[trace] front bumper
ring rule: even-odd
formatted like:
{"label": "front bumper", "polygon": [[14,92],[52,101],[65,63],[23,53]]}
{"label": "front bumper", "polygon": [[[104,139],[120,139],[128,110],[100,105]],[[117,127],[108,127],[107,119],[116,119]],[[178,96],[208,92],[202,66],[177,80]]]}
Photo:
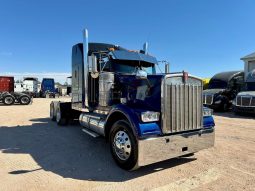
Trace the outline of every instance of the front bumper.
{"label": "front bumper", "polygon": [[234,106],[233,108],[234,112],[247,113],[255,114],[255,107],[246,107],[238,106]]}
{"label": "front bumper", "polygon": [[221,108],[222,106],[222,104],[214,104],[214,103],[210,105],[208,104],[203,104],[204,106],[214,110],[217,110]]}
{"label": "front bumper", "polygon": [[157,162],[166,160],[172,158],[178,157],[184,155],[197,152],[203,149],[209,148],[214,146],[214,141],[215,135],[214,128],[210,128],[212,129],[207,129],[179,134],[166,136],[146,139],[138,141],[138,166],[143,166]]}

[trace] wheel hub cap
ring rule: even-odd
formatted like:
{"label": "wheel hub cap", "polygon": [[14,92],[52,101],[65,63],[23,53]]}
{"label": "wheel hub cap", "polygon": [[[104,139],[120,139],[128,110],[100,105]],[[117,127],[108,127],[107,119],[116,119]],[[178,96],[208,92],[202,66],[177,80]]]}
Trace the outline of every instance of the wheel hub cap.
{"label": "wheel hub cap", "polygon": [[22,104],[23,103],[27,103],[28,102],[28,98],[26,97],[25,97],[21,99]]}
{"label": "wheel hub cap", "polygon": [[123,131],[118,131],[115,136],[114,138],[113,147],[116,154],[121,160],[126,160],[130,157],[131,151],[131,144],[130,139],[127,133]]}

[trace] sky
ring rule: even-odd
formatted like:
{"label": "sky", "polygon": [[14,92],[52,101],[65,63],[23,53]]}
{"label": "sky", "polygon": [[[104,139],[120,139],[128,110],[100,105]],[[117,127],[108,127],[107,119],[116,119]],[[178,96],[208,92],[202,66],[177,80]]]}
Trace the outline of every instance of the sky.
{"label": "sky", "polygon": [[15,75],[18,79],[23,75],[35,75],[39,76],[50,75],[57,76],[59,81],[64,81],[71,72],[71,46],[82,41],[82,29],[87,28],[89,32],[89,42],[103,42],[117,44],[129,49],[141,49],[144,42],[149,42],[149,53],[159,60],[166,60],[170,62],[170,72],[176,72],[185,70],[194,75],[202,77],[211,77],[218,72],[243,69],[243,63],[240,58],[255,51],[255,0],[183,0],[131,1],[111,0],[105,1],[69,0],[46,0],[42,1],[26,0],[0,0],[0,75]]}

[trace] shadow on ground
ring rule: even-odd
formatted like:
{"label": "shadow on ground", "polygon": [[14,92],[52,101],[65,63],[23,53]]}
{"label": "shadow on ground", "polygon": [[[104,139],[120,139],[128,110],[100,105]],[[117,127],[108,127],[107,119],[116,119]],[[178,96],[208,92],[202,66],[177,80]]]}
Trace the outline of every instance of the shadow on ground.
{"label": "shadow on ground", "polygon": [[214,112],[213,114],[216,116],[226,117],[230,118],[245,119],[255,119],[255,114],[244,113],[236,114],[234,112],[230,111],[231,112]]}
{"label": "shadow on ground", "polygon": [[20,169],[8,173],[16,176],[22,174],[40,170],[50,171],[64,177],[83,180],[100,181],[116,181],[114,182],[124,181],[145,175],[149,173],[153,173],[159,169],[164,169],[172,167],[196,160],[195,158],[184,158],[172,159],[162,162],[144,167],[143,167],[136,171],[130,172],[122,170],[114,163],[109,150],[109,144],[107,144],[103,138],[97,138],[95,139],[83,133],[78,125],[70,125],[66,127],[59,127],[47,118],[43,118],[39,119],[33,119],[33,125],[29,126],[1,127],[0,130],[0,150],[4,153],[8,154],[9,153],[16,154],[23,153],[31,155],[35,161],[42,168],[34,169]]}

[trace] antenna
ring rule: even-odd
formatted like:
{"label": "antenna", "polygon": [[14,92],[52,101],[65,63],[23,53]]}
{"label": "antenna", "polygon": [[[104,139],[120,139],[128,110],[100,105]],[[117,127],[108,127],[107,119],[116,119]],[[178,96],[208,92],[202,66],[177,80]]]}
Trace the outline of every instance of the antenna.
{"label": "antenna", "polygon": [[145,42],[143,46],[143,48],[144,54],[148,54],[148,42]]}

